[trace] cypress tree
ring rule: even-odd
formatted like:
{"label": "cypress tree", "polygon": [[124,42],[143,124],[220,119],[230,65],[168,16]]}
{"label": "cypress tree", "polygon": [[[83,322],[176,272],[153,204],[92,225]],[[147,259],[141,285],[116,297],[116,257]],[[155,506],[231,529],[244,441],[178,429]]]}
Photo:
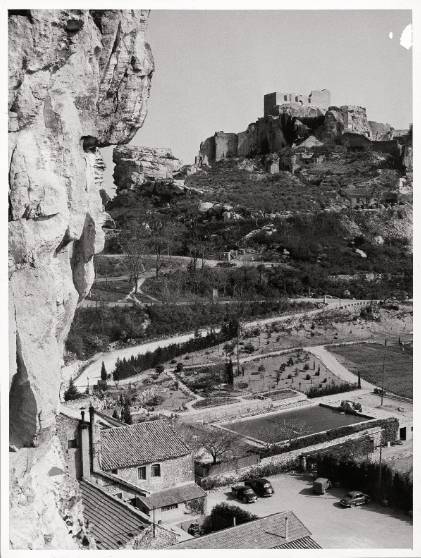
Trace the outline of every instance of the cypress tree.
{"label": "cypress tree", "polygon": [[64,394],[64,399],[65,401],[69,401],[77,399],[81,397],[81,395],[74,383],[73,379],[71,378],[67,389]]}

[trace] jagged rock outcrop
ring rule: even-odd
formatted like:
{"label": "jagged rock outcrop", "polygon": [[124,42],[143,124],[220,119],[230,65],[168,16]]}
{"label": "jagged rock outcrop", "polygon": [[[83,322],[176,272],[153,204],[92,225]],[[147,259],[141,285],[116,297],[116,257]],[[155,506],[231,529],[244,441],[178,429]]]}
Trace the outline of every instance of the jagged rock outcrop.
{"label": "jagged rock outcrop", "polygon": [[113,176],[118,192],[126,190],[133,190],[147,183],[158,181],[172,181],[177,172],[182,168],[182,162],[173,155],[170,149],[164,148],[153,148],[142,146],[120,146],[113,149],[113,160],[115,164]]}
{"label": "jagged rock outcrop", "polygon": [[[149,12],[141,10],[10,10],[9,15],[9,274],[10,296],[10,442],[18,448],[37,443],[37,437],[45,444],[51,443],[45,432],[52,433],[58,404],[63,347],[77,305],[89,291],[94,278],[93,255],[103,248],[103,224],[105,215],[99,193],[104,166],[99,147],[128,142],[142,125],[147,111],[147,102],[154,65],[150,48],[144,39]],[[18,535],[12,526],[11,539],[23,546],[25,537]],[[62,548],[68,543],[54,537],[49,546]],[[41,524],[42,511],[37,510],[32,517]]]}

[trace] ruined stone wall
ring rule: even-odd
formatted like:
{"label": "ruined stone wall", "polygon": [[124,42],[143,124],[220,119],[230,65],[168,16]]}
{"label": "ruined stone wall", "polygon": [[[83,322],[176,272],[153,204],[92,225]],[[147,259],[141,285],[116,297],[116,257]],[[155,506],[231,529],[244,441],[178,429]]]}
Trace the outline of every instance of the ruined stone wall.
{"label": "ruined stone wall", "polygon": [[[102,249],[104,212],[99,194],[104,166],[99,147],[127,143],[142,125],[145,118],[154,64],[150,48],[144,37],[149,12],[141,10],[10,10],[9,17],[9,219],[10,442],[17,448],[30,445],[38,435],[40,456],[38,463],[42,471],[42,446],[51,443],[58,403],[63,347],[77,305],[89,291],[94,278],[93,255]],[[26,531],[29,545],[44,511],[28,507],[25,514],[32,527]],[[11,522],[11,542],[25,548],[25,535],[18,533]],[[30,482],[32,472],[28,469],[21,482]],[[69,541],[54,541],[55,548]],[[52,501],[59,492],[51,489]],[[19,451],[10,457],[19,460]],[[54,515],[54,507],[50,503],[50,515]],[[43,491],[48,493],[48,482]]]}
{"label": "ruined stone wall", "polygon": [[237,156],[238,143],[238,139],[237,134],[233,133],[217,132],[215,135],[215,160],[218,161],[228,158]]}

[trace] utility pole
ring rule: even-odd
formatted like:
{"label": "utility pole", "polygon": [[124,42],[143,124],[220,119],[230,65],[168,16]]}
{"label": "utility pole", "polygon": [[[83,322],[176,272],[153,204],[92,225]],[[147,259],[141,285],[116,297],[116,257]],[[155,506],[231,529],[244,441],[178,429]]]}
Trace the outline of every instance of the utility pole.
{"label": "utility pole", "polygon": [[380,445],[378,446],[379,450],[379,468],[378,483],[378,487],[379,495],[380,497],[382,485],[382,441],[380,441]]}
{"label": "utility pole", "polygon": [[380,406],[383,406],[384,396],[384,392],[385,372],[385,365],[386,351],[387,341],[385,338],[385,349],[383,359],[382,372],[382,376],[381,395],[381,402]]}

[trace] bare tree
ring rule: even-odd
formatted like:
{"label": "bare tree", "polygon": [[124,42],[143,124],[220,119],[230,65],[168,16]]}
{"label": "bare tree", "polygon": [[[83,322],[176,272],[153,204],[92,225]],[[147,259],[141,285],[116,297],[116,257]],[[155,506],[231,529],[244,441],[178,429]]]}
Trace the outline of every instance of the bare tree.
{"label": "bare tree", "polygon": [[222,457],[232,450],[235,445],[236,439],[235,435],[228,431],[219,428],[208,426],[210,427],[204,427],[198,435],[198,442],[211,456],[213,460],[213,464],[215,464],[222,460]]}
{"label": "bare tree", "polygon": [[124,257],[124,264],[129,274],[129,282],[134,285],[134,292],[137,293],[139,279],[141,274],[145,271],[144,262],[146,250],[147,252],[148,238],[150,233],[149,228],[146,222],[131,224],[128,228],[121,230],[119,237],[119,241]]}

